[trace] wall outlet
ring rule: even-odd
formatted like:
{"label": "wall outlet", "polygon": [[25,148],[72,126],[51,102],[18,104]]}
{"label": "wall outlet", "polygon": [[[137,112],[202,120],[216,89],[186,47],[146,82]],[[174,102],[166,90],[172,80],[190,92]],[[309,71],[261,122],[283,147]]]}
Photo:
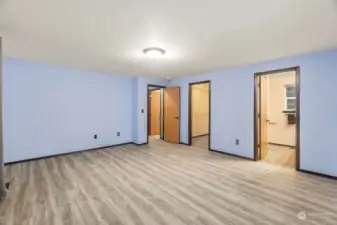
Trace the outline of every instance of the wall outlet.
{"label": "wall outlet", "polygon": [[97,134],[95,134],[94,137],[94,139],[97,139]]}
{"label": "wall outlet", "polygon": [[239,145],[239,139],[236,139],[236,145]]}
{"label": "wall outlet", "polygon": [[120,132],[117,132],[117,136],[120,136]]}
{"label": "wall outlet", "polygon": [[141,109],[141,113],[144,113],[144,109]]}

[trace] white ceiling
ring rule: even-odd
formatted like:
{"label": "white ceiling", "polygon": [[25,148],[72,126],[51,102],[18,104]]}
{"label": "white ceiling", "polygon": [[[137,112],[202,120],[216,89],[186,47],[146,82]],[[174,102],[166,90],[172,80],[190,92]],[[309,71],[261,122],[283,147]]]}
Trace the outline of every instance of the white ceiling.
{"label": "white ceiling", "polygon": [[[163,78],[168,76],[172,78],[201,73],[308,52],[337,47],[337,0],[28,0],[0,0],[0,34],[4,40],[4,55],[9,57],[23,59],[75,68],[114,74]],[[147,58],[142,52],[145,47],[160,46],[168,52],[164,58],[154,61]]]}

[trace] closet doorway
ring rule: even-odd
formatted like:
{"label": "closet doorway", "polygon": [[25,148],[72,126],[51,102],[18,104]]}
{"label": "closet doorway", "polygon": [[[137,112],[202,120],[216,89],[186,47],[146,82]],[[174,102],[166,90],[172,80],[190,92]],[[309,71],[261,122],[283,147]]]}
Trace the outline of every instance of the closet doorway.
{"label": "closet doorway", "polygon": [[189,141],[188,145],[190,145],[201,149],[210,150],[210,128],[211,120],[210,122],[211,108],[211,82],[208,80],[206,81],[197,82],[193,83],[189,83]]}
{"label": "closet doorway", "polygon": [[163,139],[163,112],[164,114],[163,107],[163,99],[164,95],[163,90],[165,88],[164,86],[152,85],[148,85],[148,93],[147,97],[148,101],[148,115],[147,134],[148,136],[147,143],[151,142],[156,140]]}

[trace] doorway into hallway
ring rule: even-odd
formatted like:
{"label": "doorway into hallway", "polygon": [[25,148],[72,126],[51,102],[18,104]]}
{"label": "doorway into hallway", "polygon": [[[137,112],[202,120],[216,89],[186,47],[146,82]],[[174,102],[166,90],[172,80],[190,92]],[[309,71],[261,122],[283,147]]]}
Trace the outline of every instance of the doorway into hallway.
{"label": "doorway into hallway", "polygon": [[255,74],[256,87],[255,92],[255,160],[262,160],[269,163],[295,169],[299,169],[299,155],[300,151],[299,138],[299,130],[300,116],[299,111],[300,106],[299,91],[299,68],[291,68]]}
{"label": "doorway into hallway", "polygon": [[203,82],[191,83],[189,85],[189,142],[188,144],[202,149],[209,150],[210,148],[210,81],[201,81]]}
{"label": "doorway into hallway", "polygon": [[168,87],[156,85],[149,84],[147,92],[147,107],[148,111],[147,120],[147,143],[162,139],[165,141],[180,144],[180,87]]}

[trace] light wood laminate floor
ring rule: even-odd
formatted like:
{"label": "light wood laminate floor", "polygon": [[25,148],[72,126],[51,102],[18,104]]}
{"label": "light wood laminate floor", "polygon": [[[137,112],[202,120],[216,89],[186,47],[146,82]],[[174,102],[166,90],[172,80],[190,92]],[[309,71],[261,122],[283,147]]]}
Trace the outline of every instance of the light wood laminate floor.
{"label": "light wood laminate floor", "polygon": [[273,145],[269,144],[268,147],[268,152],[266,157],[264,160],[264,161],[272,164],[295,169],[296,167],[296,150],[289,147]]}
{"label": "light wood laminate floor", "polygon": [[209,140],[209,135],[203,135],[205,136],[201,136],[192,138],[192,146],[198,148],[206,150],[210,149],[209,148],[208,144]]}
{"label": "light wood laminate floor", "polygon": [[91,151],[17,164],[6,167],[7,176],[12,182],[6,199],[0,203],[0,225],[7,225],[107,225],[131,224],[144,225],[159,225],[163,224],[174,225],[197,225],[252,224],[256,225],[271,224],[297,224],[337,224],[337,181],[301,173],[285,168],[274,166],[266,163],[246,160],[187,146],[167,143],[157,140],[145,146],[126,145],[108,149]]}

